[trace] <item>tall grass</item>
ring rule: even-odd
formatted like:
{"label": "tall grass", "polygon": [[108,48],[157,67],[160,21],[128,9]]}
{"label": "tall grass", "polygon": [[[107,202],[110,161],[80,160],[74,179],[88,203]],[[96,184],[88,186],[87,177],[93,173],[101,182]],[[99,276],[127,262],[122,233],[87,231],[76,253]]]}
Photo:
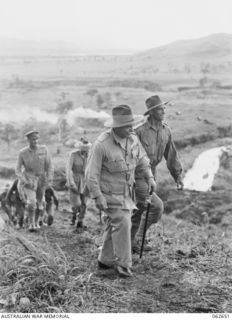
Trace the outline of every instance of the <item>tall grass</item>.
{"label": "tall grass", "polygon": [[[83,302],[88,290],[88,286],[91,276],[88,271],[78,275],[72,276],[75,272],[76,267],[72,267],[68,261],[64,253],[57,243],[52,247],[48,242],[46,238],[43,244],[32,242],[13,230],[8,231],[4,240],[4,246],[5,250],[1,256],[0,274],[1,278],[0,283],[0,298],[6,300],[5,307],[7,311],[22,312],[67,312],[69,305],[73,303],[73,300],[79,300]],[[21,298],[28,298],[31,303],[25,304],[21,303]],[[10,246],[10,250],[6,249]]]}

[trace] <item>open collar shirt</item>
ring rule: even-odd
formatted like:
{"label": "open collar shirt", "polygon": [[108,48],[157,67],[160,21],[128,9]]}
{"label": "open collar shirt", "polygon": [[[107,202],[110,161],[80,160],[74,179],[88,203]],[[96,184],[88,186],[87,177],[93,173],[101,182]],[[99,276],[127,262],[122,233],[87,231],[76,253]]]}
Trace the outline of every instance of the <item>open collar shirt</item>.
{"label": "open collar shirt", "polygon": [[[168,168],[175,181],[181,174],[182,168],[175,145],[169,128],[165,123],[161,122],[159,124],[157,127],[151,124],[148,117],[146,122],[135,129],[137,135],[149,158],[151,163],[151,168],[155,177],[156,175],[156,167],[161,161],[164,156]],[[136,178],[140,178],[140,172],[136,169]]]}

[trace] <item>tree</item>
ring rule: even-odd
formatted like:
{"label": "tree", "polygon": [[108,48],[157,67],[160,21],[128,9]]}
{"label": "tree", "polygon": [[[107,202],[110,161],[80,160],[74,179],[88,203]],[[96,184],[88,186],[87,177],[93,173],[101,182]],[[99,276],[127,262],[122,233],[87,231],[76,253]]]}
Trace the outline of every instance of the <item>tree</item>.
{"label": "tree", "polygon": [[205,75],[210,72],[210,64],[208,63],[202,63],[201,66],[201,72]]}
{"label": "tree", "polygon": [[205,87],[208,81],[208,78],[206,77],[202,77],[199,81],[200,88],[201,87]]}
{"label": "tree", "polygon": [[59,120],[58,121],[58,139],[60,142],[67,137],[69,129],[69,126],[67,121],[64,116],[65,115],[61,116]]}
{"label": "tree", "polygon": [[90,96],[91,98],[95,96],[97,93],[98,95],[98,90],[94,88],[91,88],[86,91],[86,95]]}
{"label": "tree", "polygon": [[74,107],[73,102],[71,101],[62,101],[58,103],[56,110],[59,114],[64,114],[73,109]]}
{"label": "tree", "polygon": [[59,113],[60,114],[57,125],[58,125],[58,140],[61,141],[67,135],[69,128],[69,127],[68,123],[66,119],[66,115],[69,111],[74,109],[74,105],[72,101],[68,100],[66,100],[66,98],[68,94],[67,92],[62,92],[60,95],[60,99],[58,102],[56,109],[57,113]]}
{"label": "tree", "polygon": [[17,135],[17,132],[15,128],[12,124],[6,124],[4,127],[2,134],[2,140],[6,142],[7,144],[8,150],[8,152],[10,148],[10,144],[12,139],[16,139]]}
{"label": "tree", "polygon": [[104,102],[104,100],[100,94],[99,93],[96,97],[96,102],[98,107],[100,107]]}
{"label": "tree", "polygon": [[187,74],[191,73],[191,68],[189,64],[186,64],[184,67],[184,69]]}

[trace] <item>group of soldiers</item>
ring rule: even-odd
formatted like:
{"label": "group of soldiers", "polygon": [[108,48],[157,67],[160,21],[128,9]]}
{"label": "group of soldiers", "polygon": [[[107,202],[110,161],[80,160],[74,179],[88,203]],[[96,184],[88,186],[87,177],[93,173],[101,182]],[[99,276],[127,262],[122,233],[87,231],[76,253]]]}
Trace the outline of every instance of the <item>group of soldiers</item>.
{"label": "group of soldiers", "polygon": [[[169,101],[162,101],[157,94],[148,98],[145,102],[147,108],[143,116],[134,116],[130,105],[118,105],[112,109],[112,116],[104,124],[108,129],[97,137],[92,146],[85,138],[79,141],[76,149],[70,153],[66,167],[66,178],[70,196],[70,203],[72,210],[71,224],[76,225],[76,229],[87,229],[83,222],[86,211],[86,197],[94,199],[96,207],[102,212],[105,225],[102,244],[98,258],[98,269],[105,270],[115,268],[119,275],[125,277],[132,277],[132,253],[138,253],[141,246],[142,238],[151,225],[158,222],[164,210],[163,202],[156,193],[156,168],[164,156],[168,168],[177,185],[177,189],[183,189],[183,184],[181,176],[182,169],[169,127],[164,123],[165,107]],[[52,182],[53,170],[51,158],[45,145],[38,145],[39,131],[33,130],[25,134],[30,145],[19,152],[16,169],[18,197],[23,201],[28,218],[28,227],[31,232],[46,222],[43,217],[45,205],[44,196],[48,190],[52,190]],[[150,212],[147,220],[145,215],[148,199],[150,199]],[[144,247],[145,251],[153,250],[146,242]]]}

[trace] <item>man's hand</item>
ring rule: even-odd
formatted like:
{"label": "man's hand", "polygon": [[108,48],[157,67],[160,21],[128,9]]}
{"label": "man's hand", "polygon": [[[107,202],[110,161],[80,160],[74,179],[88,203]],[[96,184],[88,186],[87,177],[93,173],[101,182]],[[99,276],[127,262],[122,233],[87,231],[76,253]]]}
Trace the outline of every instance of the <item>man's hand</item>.
{"label": "man's hand", "polygon": [[176,181],[178,191],[179,190],[183,190],[184,186],[183,182],[181,177],[178,177]]}
{"label": "man's hand", "polygon": [[101,196],[98,196],[95,200],[96,207],[100,210],[104,210],[103,211],[108,208],[107,205],[107,203],[103,195],[99,195]]}
{"label": "man's hand", "polygon": [[154,192],[156,191],[157,187],[157,185],[153,177],[151,179],[150,177],[148,181],[149,191],[150,194],[151,190]]}

